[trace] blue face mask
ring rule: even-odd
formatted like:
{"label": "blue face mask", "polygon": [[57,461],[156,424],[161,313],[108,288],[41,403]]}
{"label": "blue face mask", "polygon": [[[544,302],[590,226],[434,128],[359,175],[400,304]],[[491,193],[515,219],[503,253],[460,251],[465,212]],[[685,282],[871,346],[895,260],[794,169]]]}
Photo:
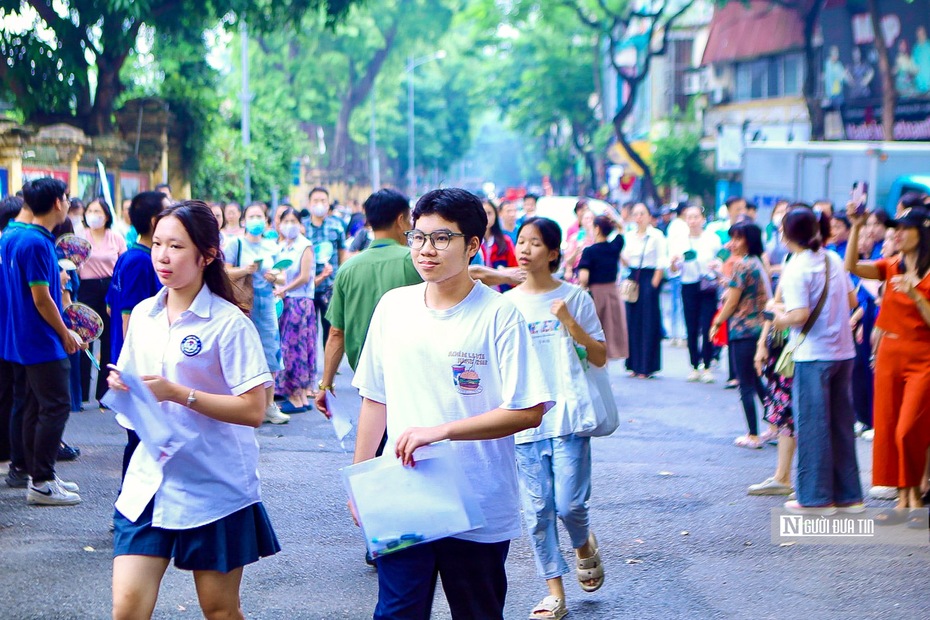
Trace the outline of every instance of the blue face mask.
{"label": "blue face mask", "polygon": [[245,228],[247,233],[254,236],[260,236],[264,231],[266,225],[264,219],[251,219],[246,221],[246,225]]}

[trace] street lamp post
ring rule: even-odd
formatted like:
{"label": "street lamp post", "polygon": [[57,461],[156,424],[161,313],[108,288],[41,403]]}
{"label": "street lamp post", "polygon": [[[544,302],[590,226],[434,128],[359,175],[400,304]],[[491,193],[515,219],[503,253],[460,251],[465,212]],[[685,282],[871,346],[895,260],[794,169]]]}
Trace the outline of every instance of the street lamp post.
{"label": "street lamp post", "polygon": [[413,55],[409,56],[406,68],[408,87],[408,194],[411,199],[415,199],[417,191],[415,165],[415,137],[414,118],[415,110],[414,99],[415,95],[414,84],[414,72],[415,68],[429,62],[445,58],[446,54],[445,50],[439,50],[433,54],[416,59]]}

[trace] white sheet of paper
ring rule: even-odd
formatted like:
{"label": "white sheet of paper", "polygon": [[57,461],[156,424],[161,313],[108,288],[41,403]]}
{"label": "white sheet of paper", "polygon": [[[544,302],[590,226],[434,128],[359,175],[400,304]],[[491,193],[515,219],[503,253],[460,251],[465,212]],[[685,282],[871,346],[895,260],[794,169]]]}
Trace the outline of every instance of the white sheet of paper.
{"label": "white sheet of paper", "polygon": [[180,448],[194,437],[193,433],[177,424],[173,419],[166,415],[152,393],[139,376],[126,371],[120,371],[121,381],[127,386],[128,391],[109,390],[100,402],[126,417],[139,436],[142,444],[156,462],[163,466]]}
{"label": "white sheet of paper", "polygon": [[443,442],[417,449],[415,467],[405,467],[391,454],[342,469],[344,481],[357,511],[369,551],[375,557],[403,549],[413,545],[463,533],[483,526],[485,521],[474,493],[449,442]]}
{"label": "white sheet of paper", "polygon": [[327,408],[330,413],[334,431],[338,440],[342,443],[355,426],[355,421],[357,418],[357,410],[354,416],[351,407],[359,404],[359,399],[346,396],[337,397],[330,393],[326,393]]}

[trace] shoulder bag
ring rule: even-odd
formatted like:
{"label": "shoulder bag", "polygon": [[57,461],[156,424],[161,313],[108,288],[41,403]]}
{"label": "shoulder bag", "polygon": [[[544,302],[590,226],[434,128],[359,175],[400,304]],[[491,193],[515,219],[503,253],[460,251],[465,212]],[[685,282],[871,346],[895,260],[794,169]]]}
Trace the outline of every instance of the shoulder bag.
{"label": "shoulder bag", "polygon": [[796,350],[804,341],[807,335],[821,314],[828,293],[831,269],[831,262],[828,256],[825,259],[825,285],[815,308],[804,325],[796,342],[793,346],[785,347],[776,363],[774,370],[775,374],[779,375],[786,378],[791,378],[794,376],[795,364],[793,357]]}
{"label": "shoulder bag", "polygon": [[[567,411],[570,417],[573,435],[587,437],[609,436],[619,427],[619,413],[610,383],[607,366],[598,368],[588,362],[586,352],[583,348],[578,347],[566,328],[562,326],[558,357],[560,370],[559,397],[565,400]],[[566,299],[566,303],[579,294],[584,293],[579,289]]]}
{"label": "shoulder bag", "polygon": [[637,303],[639,298],[640,286],[639,280],[649,239],[648,232],[643,241],[643,249],[640,262],[636,274],[636,279],[630,278],[624,279],[620,286],[620,296],[623,301],[629,303]]}
{"label": "shoulder bag", "polygon": [[[245,275],[231,280],[232,287],[236,302],[244,311],[248,312],[252,310],[254,303],[253,275],[249,274]],[[241,267],[242,247],[243,242],[241,237],[237,239],[237,246],[236,259],[234,265],[236,267]]]}

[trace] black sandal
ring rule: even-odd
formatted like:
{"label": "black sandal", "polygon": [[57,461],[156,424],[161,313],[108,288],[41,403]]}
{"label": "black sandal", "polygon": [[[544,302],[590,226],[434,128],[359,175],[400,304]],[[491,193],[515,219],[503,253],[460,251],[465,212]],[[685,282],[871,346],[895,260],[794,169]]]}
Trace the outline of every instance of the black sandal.
{"label": "black sandal", "polygon": [[876,525],[881,526],[887,526],[898,525],[909,521],[910,517],[910,510],[908,509],[901,510],[894,508],[881,511],[873,520]]}

